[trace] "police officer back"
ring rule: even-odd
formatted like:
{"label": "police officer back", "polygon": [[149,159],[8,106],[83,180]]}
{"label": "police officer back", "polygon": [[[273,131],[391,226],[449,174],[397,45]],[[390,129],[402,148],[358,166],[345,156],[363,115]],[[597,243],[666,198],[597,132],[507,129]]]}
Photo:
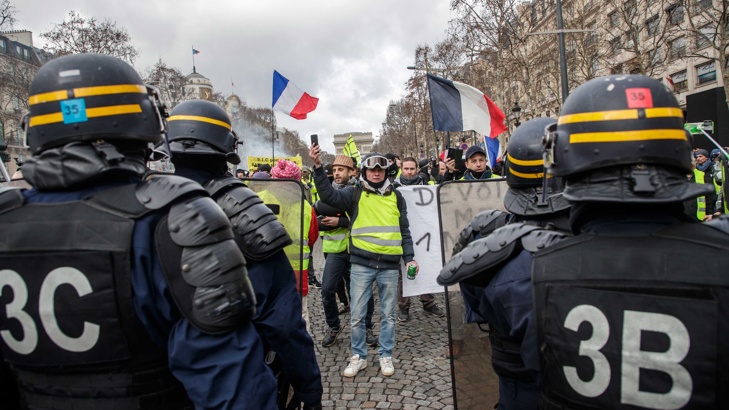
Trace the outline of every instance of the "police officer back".
{"label": "police officer back", "polygon": [[556,178],[545,179],[542,155],[542,139],[545,128],[555,122],[550,118],[537,118],[526,122],[516,129],[511,137],[504,167],[509,188],[503,200],[508,213],[495,210],[481,212],[461,234],[453,256],[446,264],[437,279],[439,284],[446,286],[459,283],[465,302],[477,316],[477,320],[489,323],[492,365],[499,378],[499,409],[536,409],[539,401],[539,355],[534,322],[534,312],[532,302],[531,265],[534,252],[565,236],[568,229],[569,204],[561,195],[561,187]]}
{"label": "police officer back", "polygon": [[[252,320],[267,348],[276,353],[275,367],[281,369],[286,379],[294,388],[296,402],[306,404],[305,409],[321,408],[322,384],[312,339],[307,332],[305,323],[301,316],[302,304],[296,289],[293,269],[283,249],[292,242],[283,225],[257,195],[240,180],[229,173],[227,163],[238,164],[240,159],[237,153],[238,139],[232,128],[230,118],[222,108],[211,102],[203,100],[191,100],[178,104],[169,115],[169,144],[172,162],[175,166],[175,174],[189,178],[203,185],[229,218],[234,228],[235,240],[248,262],[248,273],[256,294],[257,311]],[[238,360],[234,355],[226,360]]]}
{"label": "police officer back", "polygon": [[[261,359],[264,348],[250,320],[255,311],[255,297],[247,277],[243,255],[238,251],[228,219],[200,185],[180,177],[162,176],[143,182],[149,143],[161,141],[164,129],[164,109],[154,88],[146,87],[132,67],[115,58],[91,53],[56,58],[39,69],[30,87],[30,113],[25,124],[28,144],[34,156],[24,164],[25,177],[36,188],[26,191],[5,188],[0,195],[0,223],[3,233],[0,278],[0,347],[5,360],[11,365],[20,386],[22,406],[35,409],[60,408],[174,409],[185,408],[254,409],[275,407],[275,378]],[[223,368],[218,362],[229,355],[237,359]]]}
{"label": "police officer back", "polygon": [[725,338],[729,331],[729,277],[723,273],[729,264],[729,222],[726,218],[704,223],[689,220],[683,213],[682,201],[710,193],[712,185],[688,182],[685,175],[691,171],[691,144],[683,126],[683,114],[672,92],[655,79],[637,75],[617,75],[594,79],[578,87],[566,100],[555,129],[546,134],[545,145],[550,174],[565,177],[564,197],[573,203],[570,222],[576,235],[538,253],[533,266],[536,317],[542,364],[542,400],[545,408],[645,408],[649,409],[724,408],[729,401],[729,358]]}

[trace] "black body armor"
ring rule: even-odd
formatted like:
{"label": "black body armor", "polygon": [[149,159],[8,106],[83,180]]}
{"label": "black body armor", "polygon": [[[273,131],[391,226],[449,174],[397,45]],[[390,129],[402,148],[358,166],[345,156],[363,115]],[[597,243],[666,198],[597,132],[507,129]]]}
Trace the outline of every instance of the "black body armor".
{"label": "black body armor", "polygon": [[258,261],[264,260],[285,247],[291,244],[292,240],[271,209],[267,207],[254,191],[249,188],[240,180],[230,175],[210,180],[205,186],[211,196],[223,210],[232,224],[236,242],[246,258]]}
{"label": "black body armor", "polygon": [[729,231],[725,221],[719,220],[714,223],[673,225],[633,234],[583,234],[563,241],[537,254],[532,268],[539,344],[542,355],[542,397],[544,407],[553,409],[616,408],[680,409],[723,409],[729,401],[729,352],[726,348],[726,336],[729,332]]}
{"label": "black body armor", "polygon": [[[2,354],[16,374],[25,404],[28,408],[99,409],[168,409],[193,408],[183,387],[168,369],[167,352],[153,343],[135,313],[131,280],[134,221],[156,210],[171,209],[157,225],[157,231],[172,232],[173,238],[162,244],[157,232],[158,253],[166,256],[164,249],[176,249],[174,266],[162,260],[171,291],[181,313],[200,329],[212,333],[226,331],[255,312],[255,298],[248,282],[242,257],[235,247],[229,225],[216,223],[215,211],[222,213],[198,184],[183,178],[168,176],[156,178],[138,185],[124,185],[100,191],[80,201],[26,204],[19,190],[0,192],[0,321]],[[233,248],[234,253],[221,251],[221,247]],[[203,266],[195,262],[202,259],[208,262]]]}

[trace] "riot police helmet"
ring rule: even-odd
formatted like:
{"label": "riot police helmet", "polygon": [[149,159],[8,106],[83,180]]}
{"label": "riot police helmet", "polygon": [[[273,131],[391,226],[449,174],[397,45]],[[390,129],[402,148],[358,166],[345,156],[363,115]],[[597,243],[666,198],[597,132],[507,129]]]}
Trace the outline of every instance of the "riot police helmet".
{"label": "riot police helmet", "polygon": [[54,59],[40,67],[29,87],[29,113],[23,122],[28,144],[32,153],[36,154],[48,149],[61,146],[75,141],[122,140],[155,143],[163,139],[165,110],[160,100],[158,91],[153,87],[145,85],[137,72],[128,64],[117,58],[106,55],[86,53],[65,56]]}
{"label": "riot police helmet", "polygon": [[664,203],[677,202],[707,194],[707,188],[687,181],[686,174],[692,172],[690,135],[685,131],[683,114],[673,93],[659,81],[642,75],[612,75],[593,79],[576,88],[566,100],[556,125],[549,128],[544,138],[545,165],[551,175],[565,177],[564,197],[571,201],[587,201],[637,203]]}
{"label": "riot police helmet", "polygon": [[190,100],[178,104],[172,110],[168,120],[169,128],[168,133],[169,145],[173,158],[178,155],[198,155],[219,156],[232,164],[240,164],[240,158],[236,152],[238,142],[238,138],[232,128],[231,120],[225,110],[216,104],[205,100]]}
{"label": "riot police helmet", "polygon": [[531,215],[546,215],[570,208],[569,204],[561,194],[562,188],[561,177],[545,174],[542,142],[545,130],[551,125],[557,123],[555,119],[544,117],[529,120],[517,127],[510,138],[504,161],[503,170],[509,188],[504,198],[504,207],[513,214],[526,216]]}

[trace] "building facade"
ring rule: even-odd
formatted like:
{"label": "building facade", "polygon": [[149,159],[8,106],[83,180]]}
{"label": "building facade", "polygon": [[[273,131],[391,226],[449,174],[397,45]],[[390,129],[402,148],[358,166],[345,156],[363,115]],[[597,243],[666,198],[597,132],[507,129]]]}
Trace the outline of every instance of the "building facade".
{"label": "building facade", "polygon": [[0,31],[0,136],[7,145],[5,165],[11,176],[18,168],[18,163],[22,163],[31,155],[21,126],[22,118],[28,111],[29,85],[37,70],[50,56],[42,50],[33,46],[32,32],[24,30]]}
{"label": "building facade", "polygon": [[[721,0],[617,0],[562,0],[563,27],[570,32],[565,33],[565,51],[569,91],[592,78],[610,74],[643,74],[661,81],[674,92],[688,122],[715,121],[715,135],[723,145],[729,145],[729,113],[722,79],[724,68],[719,60],[727,61],[717,51],[725,49],[729,35],[729,27],[722,29],[721,24],[727,22]],[[507,40],[503,44],[501,68],[505,75],[497,94],[499,99],[509,107],[515,103],[521,106],[521,121],[540,116],[557,117],[562,104],[555,0],[533,0],[519,5]],[[696,145],[708,147],[708,141]]]}

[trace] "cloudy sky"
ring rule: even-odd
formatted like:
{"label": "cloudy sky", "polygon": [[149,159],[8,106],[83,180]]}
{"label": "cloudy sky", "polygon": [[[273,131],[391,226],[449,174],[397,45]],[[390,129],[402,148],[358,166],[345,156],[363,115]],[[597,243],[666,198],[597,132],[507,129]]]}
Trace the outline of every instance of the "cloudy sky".
{"label": "cloudy sky", "polygon": [[233,91],[230,83],[235,83],[235,92],[251,106],[270,106],[272,95],[272,75],[274,68],[303,90],[320,99],[318,107],[306,120],[295,120],[280,112],[276,114],[279,125],[297,131],[307,142],[309,134],[318,133],[323,149],[333,153],[332,139],[334,134],[356,131],[370,131],[377,137],[390,101],[400,98],[404,92],[404,84],[411,73],[406,67],[413,64],[415,47],[420,44],[433,44],[443,39],[450,19],[449,0],[276,0],[272,1],[174,0],[72,0],[68,2],[40,0],[11,0],[17,9],[18,22],[14,28],[33,31],[35,46],[42,47],[43,41],[38,35],[64,20],[71,9],[86,17],[108,18],[128,30],[134,44],[141,52],[134,66],[141,72],[161,59],[186,74],[192,71],[192,46],[201,52],[194,57],[197,71],[211,79],[215,90],[227,95]]}

